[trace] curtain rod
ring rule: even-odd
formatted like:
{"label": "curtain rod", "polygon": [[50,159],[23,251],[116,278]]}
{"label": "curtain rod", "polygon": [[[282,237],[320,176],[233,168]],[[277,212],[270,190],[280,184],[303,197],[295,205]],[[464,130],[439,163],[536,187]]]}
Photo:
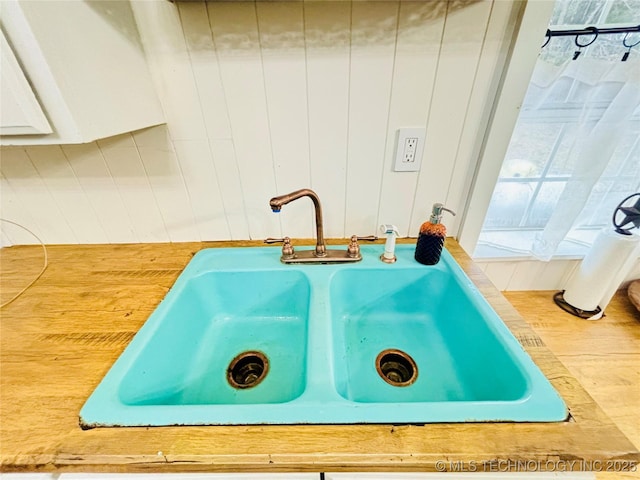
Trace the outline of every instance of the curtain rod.
{"label": "curtain rod", "polygon": [[597,33],[600,34],[614,34],[625,33],[640,32],[640,24],[635,26],[603,28],[589,27],[581,29],[563,30],[552,30],[548,29],[546,33],[547,37],[565,36],[586,35]]}

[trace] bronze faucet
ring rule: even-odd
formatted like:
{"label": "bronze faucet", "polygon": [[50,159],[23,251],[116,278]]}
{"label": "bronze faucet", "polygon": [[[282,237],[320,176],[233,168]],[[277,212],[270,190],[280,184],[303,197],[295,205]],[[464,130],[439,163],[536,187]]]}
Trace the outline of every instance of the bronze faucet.
{"label": "bronze faucet", "polygon": [[312,199],[315,209],[316,235],[316,245],[315,250],[294,251],[289,238],[279,239],[270,238],[265,240],[265,243],[269,243],[284,242],[283,251],[281,258],[282,263],[323,263],[356,262],[362,259],[357,241],[360,240],[374,240],[378,238],[374,236],[366,237],[360,237],[352,236],[351,241],[346,250],[327,249],[324,240],[322,210],[319,198],[313,190],[309,189],[301,189],[285,195],[274,197],[269,202],[272,211],[277,213],[281,211],[282,206],[287,204],[302,197],[307,196]]}
{"label": "bronze faucet", "polygon": [[322,210],[319,198],[315,192],[310,189],[301,189],[285,195],[274,197],[270,200],[270,206],[273,212],[278,213],[281,211],[281,207],[304,196],[308,196],[313,202],[315,210],[316,234],[316,240],[315,255],[318,257],[326,257],[326,248],[324,242]]}

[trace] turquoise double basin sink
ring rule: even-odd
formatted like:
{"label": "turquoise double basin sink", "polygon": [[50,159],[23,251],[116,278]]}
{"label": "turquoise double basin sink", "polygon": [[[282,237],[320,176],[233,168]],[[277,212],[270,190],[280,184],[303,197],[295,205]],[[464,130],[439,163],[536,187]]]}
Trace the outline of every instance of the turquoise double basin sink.
{"label": "turquoise double basin sink", "polygon": [[279,261],[279,250],[274,247],[204,249],[196,255],[79,412],[82,427],[117,426],[272,424],[316,424],[474,422],[542,422],[566,420],[567,406],[446,249],[438,265],[425,267],[413,259],[413,245],[397,245],[397,263],[385,264],[379,260],[383,245],[361,246],[363,260],[357,263],[326,265],[285,265]]}

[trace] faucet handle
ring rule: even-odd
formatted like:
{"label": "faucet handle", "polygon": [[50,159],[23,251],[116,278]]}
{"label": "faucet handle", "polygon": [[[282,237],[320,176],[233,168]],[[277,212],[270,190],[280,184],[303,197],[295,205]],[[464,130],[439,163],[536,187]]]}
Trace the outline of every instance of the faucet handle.
{"label": "faucet handle", "polygon": [[347,248],[348,256],[352,258],[356,258],[360,256],[360,248],[358,244],[358,236],[354,235],[350,237],[350,242]]}
{"label": "faucet handle", "polygon": [[348,255],[352,258],[356,258],[360,256],[360,249],[358,241],[374,241],[378,239],[376,235],[362,236],[352,235],[350,238],[350,242],[347,248]]}
{"label": "faucet handle", "polygon": [[268,238],[264,240],[264,243],[269,244],[279,243],[283,243],[282,250],[282,258],[292,258],[294,255],[294,248],[291,242],[291,238],[286,236],[280,239],[276,238]]}
{"label": "faucet handle", "polygon": [[287,241],[287,239],[290,243],[290,239],[289,237],[277,238],[273,238],[269,237],[264,240],[263,243],[268,244],[283,243]]}
{"label": "faucet handle", "polygon": [[374,241],[378,240],[378,237],[376,235],[362,236],[358,236],[354,235],[350,238],[353,240],[355,236],[355,240],[358,241]]}

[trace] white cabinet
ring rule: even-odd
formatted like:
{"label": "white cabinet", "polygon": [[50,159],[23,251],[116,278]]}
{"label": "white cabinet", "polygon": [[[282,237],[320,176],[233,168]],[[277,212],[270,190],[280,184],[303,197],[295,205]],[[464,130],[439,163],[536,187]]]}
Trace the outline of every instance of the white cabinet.
{"label": "white cabinet", "polygon": [[55,474],[51,473],[0,473],[0,479],[3,480],[56,480]]}
{"label": "white cabinet", "polygon": [[[481,467],[482,463],[451,462],[461,467],[474,465],[473,470],[468,470],[464,473],[458,473],[449,469],[450,462],[443,462],[442,463],[446,470],[440,473],[325,473],[325,480],[529,480],[596,480],[595,473],[591,472],[554,472],[538,471],[536,462],[525,462],[532,469],[525,472],[512,472],[501,470],[493,463],[487,463],[485,471]],[[541,462],[547,468],[553,468],[553,465]],[[561,468],[562,460],[556,464]]]}
{"label": "white cabinet", "polygon": [[0,480],[159,480],[157,479],[166,480],[319,480],[321,474],[317,473],[280,473],[276,474],[266,473],[254,473],[250,474],[238,473],[180,473],[176,474],[166,473],[66,473],[59,474],[47,473],[24,473],[6,474],[0,473]]}
{"label": "white cabinet", "polygon": [[52,130],[15,56],[2,31],[0,29],[0,97],[1,101],[0,110],[0,135],[43,134],[52,133]]}
{"label": "white cabinet", "polygon": [[22,0],[1,0],[0,5],[0,21],[5,38],[1,46],[2,68],[2,91],[0,133],[0,145],[23,145],[85,143],[110,136],[164,123],[163,113],[148,69],[131,7],[128,1]]}

